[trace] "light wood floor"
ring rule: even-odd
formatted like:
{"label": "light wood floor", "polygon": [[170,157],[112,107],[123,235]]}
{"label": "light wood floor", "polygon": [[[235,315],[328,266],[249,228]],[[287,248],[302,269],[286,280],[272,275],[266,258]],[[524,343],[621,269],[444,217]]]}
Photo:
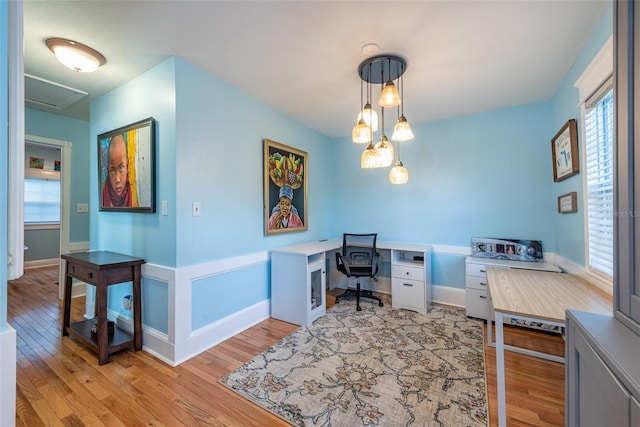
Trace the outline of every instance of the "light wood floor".
{"label": "light wood floor", "polygon": [[[8,282],[8,321],[17,331],[17,426],[189,426],[286,426],[283,421],[243,399],[217,383],[217,379],[236,368],[296,329],[295,325],[269,319],[174,368],[143,351],[137,352],[126,350],[110,356],[110,363],[99,367],[95,354],[69,338],[60,336],[60,304],[58,300],[57,268],[30,269],[20,280]],[[505,352],[508,426],[564,426],[564,365],[513,353]],[[533,349],[564,354],[564,343],[560,337],[508,327],[504,338],[509,343],[528,346]],[[485,348],[491,426],[497,425],[495,355],[493,348]],[[73,302],[72,319],[81,319],[84,306],[82,298]],[[334,299],[329,295],[328,306],[333,305]]]}

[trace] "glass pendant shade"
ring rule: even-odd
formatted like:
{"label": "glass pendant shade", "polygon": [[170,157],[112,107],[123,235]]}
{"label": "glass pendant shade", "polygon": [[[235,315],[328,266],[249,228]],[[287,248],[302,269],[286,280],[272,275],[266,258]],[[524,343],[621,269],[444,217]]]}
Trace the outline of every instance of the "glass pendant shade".
{"label": "glass pendant shade", "polygon": [[408,182],[409,174],[407,169],[403,166],[402,162],[398,160],[390,171],[389,176],[390,182],[393,184],[404,184]]}
{"label": "glass pendant shade", "polygon": [[372,135],[371,128],[367,125],[363,119],[360,119],[357,125],[353,127],[352,134],[352,139],[354,143],[362,144],[370,142],[372,139]]}
{"label": "glass pendant shade", "polygon": [[378,105],[384,108],[388,108],[395,107],[401,104],[401,98],[397,88],[393,82],[394,81],[389,80],[385,85],[381,93],[380,97],[378,101]]}
{"label": "glass pendant shade", "polygon": [[367,103],[359,114],[358,117],[358,121],[364,118],[365,123],[370,127],[372,132],[376,132],[378,129],[378,116],[376,111],[372,109],[371,104]]}
{"label": "glass pendant shade", "polygon": [[394,149],[392,143],[388,141],[387,136],[383,135],[380,140],[375,146],[375,149],[379,152],[379,157],[380,167],[387,167],[391,165],[395,156]]}
{"label": "glass pendant shade", "polygon": [[394,127],[394,130],[391,139],[398,142],[407,141],[413,139],[414,137],[411,127],[409,123],[403,115],[401,115],[398,120]]}
{"label": "glass pendant shade", "polygon": [[380,155],[371,142],[370,143],[366,150],[362,153],[361,158],[361,168],[375,168],[379,167],[379,157]]}

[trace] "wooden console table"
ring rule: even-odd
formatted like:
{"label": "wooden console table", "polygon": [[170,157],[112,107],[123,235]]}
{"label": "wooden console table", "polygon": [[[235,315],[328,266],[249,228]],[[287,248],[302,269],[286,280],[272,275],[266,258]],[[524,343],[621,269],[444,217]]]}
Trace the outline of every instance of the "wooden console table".
{"label": "wooden console table", "polygon": [[[70,335],[84,342],[98,353],[99,365],[107,364],[109,354],[132,346],[137,351],[142,349],[141,292],[141,265],[145,263],[143,259],[106,251],[96,251],[67,254],[60,255],[66,262],[66,269],[63,306],[62,336]],[[113,337],[108,337],[107,300],[107,289],[110,285],[132,281],[133,287],[133,336],[115,326]],[[95,313],[97,317],[97,333],[91,334],[92,319],[70,324],[70,316],[72,285],[72,277],[96,286]]]}

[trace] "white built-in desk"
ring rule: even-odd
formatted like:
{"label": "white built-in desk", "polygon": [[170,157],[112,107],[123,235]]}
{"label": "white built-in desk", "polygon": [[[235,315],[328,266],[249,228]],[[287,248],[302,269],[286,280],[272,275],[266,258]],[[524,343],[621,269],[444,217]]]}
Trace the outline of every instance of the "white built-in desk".
{"label": "white built-in desk", "polygon": [[[271,252],[271,317],[302,326],[307,326],[326,313],[326,267],[328,258],[327,254],[340,249],[342,245],[342,239],[327,239],[274,249]],[[431,275],[431,245],[377,241],[377,250],[388,250],[390,254],[391,270],[391,284],[392,306],[424,313],[430,310],[432,306]]]}

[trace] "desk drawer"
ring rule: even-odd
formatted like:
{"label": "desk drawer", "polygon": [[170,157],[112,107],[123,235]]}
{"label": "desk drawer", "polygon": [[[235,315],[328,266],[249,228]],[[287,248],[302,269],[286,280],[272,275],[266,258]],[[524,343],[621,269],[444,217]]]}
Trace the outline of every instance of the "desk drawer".
{"label": "desk drawer", "polygon": [[487,295],[486,291],[475,289],[471,289],[467,288],[465,291],[465,297],[466,315],[469,316],[484,319],[486,319],[487,309]]}
{"label": "desk drawer", "polygon": [[487,281],[486,277],[473,276],[467,275],[466,278],[466,288],[468,289],[470,288],[479,290],[486,291],[487,287]]}
{"label": "desk drawer", "polygon": [[402,308],[419,311],[420,312],[425,312],[425,285],[424,281],[415,280],[400,278],[392,278],[392,306],[395,308]]}
{"label": "desk drawer", "polygon": [[97,282],[99,275],[99,270],[95,269],[88,268],[81,265],[72,264],[68,266],[69,274],[74,277],[78,279],[86,282],[95,284]]}
{"label": "desk drawer", "polygon": [[467,263],[466,266],[466,274],[469,275],[473,276],[486,277],[486,265],[484,264]]}
{"label": "desk drawer", "polygon": [[424,268],[406,266],[402,265],[393,265],[393,277],[402,279],[406,279],[422,281],[424,283]]}

